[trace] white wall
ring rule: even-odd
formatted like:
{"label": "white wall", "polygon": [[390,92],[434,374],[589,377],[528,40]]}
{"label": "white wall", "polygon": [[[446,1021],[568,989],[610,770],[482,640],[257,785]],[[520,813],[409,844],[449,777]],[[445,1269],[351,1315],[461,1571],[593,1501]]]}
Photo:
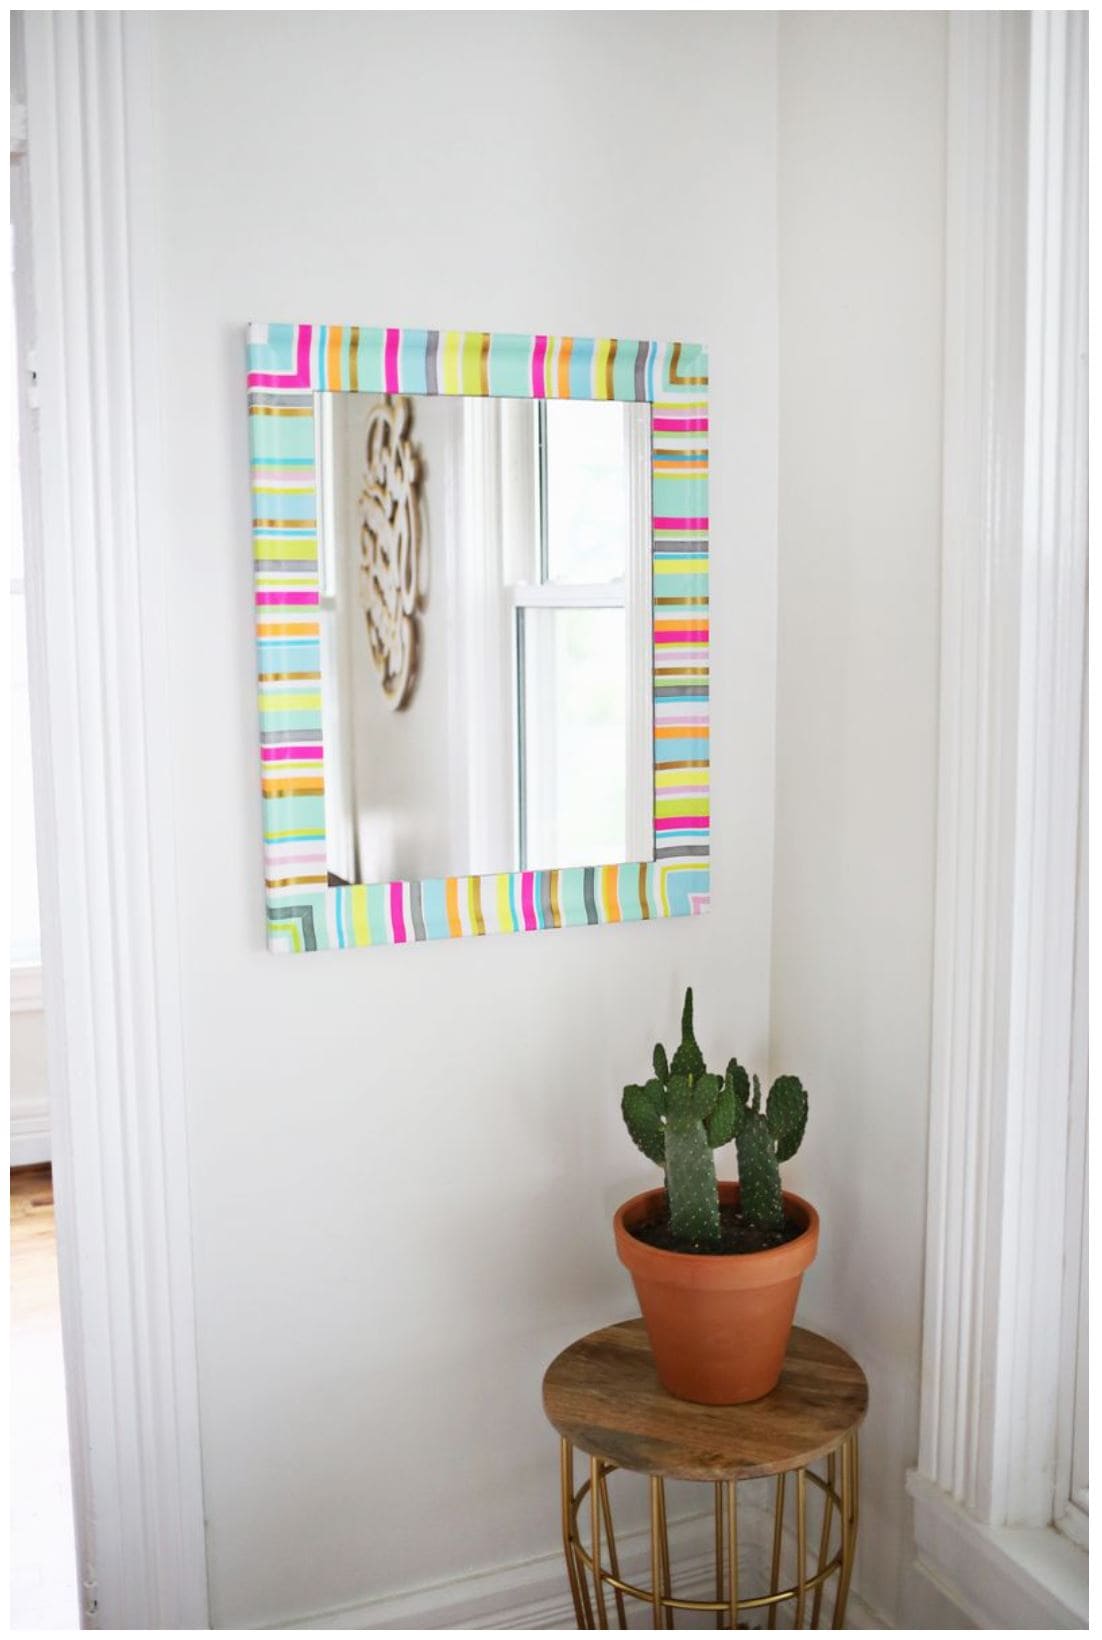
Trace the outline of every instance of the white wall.
{"label": "white wall", "polygon": [[904,1472],[917,1453],[934,888],[939,597],[946,25],[944,14],[785,14],[780,23],[779,185],[781,417],[775,914],[773,947],[772,1054],[774,1069],[800,1072],[812,1092],[808,1138],[788,1177],[815,1198],[824,1223],[821,1254],[805,1283],[801,1316],[851,1347],[869,1373],[872,1400],[863,1451],[861,1545],[855,1586],[893,1621],[932,1627],[948,1613],[916,1608]]}
{"label": "white wall", "polygon": [[[620,1129],[619,1088],[644,1065],[656,1028],[672,1035],[683,984],[695,983],[704,1048],[762,1062],[768,1049],[774,764],[776,421],[775,19],[764,15],[576,14],[157,14],[164,462],[173,491],[175,751],[204,1473],[214,1622],[257,1626],[553,1550],[556,1542],[555,1443],[539,1409],[542,1368],[571,1336],[635,1308],[613,1252],[609,1218],[618,1201],[652,1176]],[[703,339],[710,346],[714,380],[715,906],[710,918],[278,960],[264,952],[242,327],[253,317]]]}

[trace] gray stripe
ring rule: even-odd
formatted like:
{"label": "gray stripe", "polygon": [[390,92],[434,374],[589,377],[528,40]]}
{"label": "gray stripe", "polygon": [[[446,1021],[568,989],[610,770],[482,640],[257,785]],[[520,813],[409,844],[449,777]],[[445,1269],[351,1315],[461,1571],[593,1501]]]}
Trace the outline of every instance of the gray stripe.
{"label": "gray stripe", "polygon": [[284,921],[288,918],[298,918],[301,922],[304,949],[310,951],[317,949],[313,907],[309,905],[280,905],[276,910],[268,909],[268,920],[273,922]]}
{"label": "gray stripe", "polygon": [[706,700],[710,698],[710,692],[708,686],[685,689],[676,685],[660,686],[656,685],[653,691],[655,698],[683,697],[689,700]]}
{"label": "gray stripe", "polygon": [[544,926],[548,927],[552,926],[552,910],[550,892],[550,870],[539,873],[541,919]]}
{"label": "gray stripe", "polygon": [[317,557],[305,559],[279,560],[265,557],[256,561],[258,569],[263,573],[274,569],[316,575]]}
{"label": "gray stripe", "polygon": [[584,868],[583,881],[583,893],[587,922],[594,925],[599,921],[595,897],[595,867]]}
{"label": "gray stripe", "polygon": [[412,881],[410,885],[410,909],[416,940],[425,941],[426,933],[422,908],[422,889],[420,881]]}
{"label": "gray stripe", "polygon": [[693,856],[708,856],[710,852],[710,844],[695,844],[693,845],[673,845],[656,849],[655,859],[660,859]]}
{"label": "gray stripe", "polygon": [[283,742],[322,742],[322,730],[289,730],[262,731],[260,737],[263,744]]}
{"label": "gray stripe", "polygon": [[250,390],[249,399],[251,404],[278,407],[294,407],[299,408],[310,405],[313,390],[308,389],[295,392],[271,392]]}
{"label": "gray stripe", "polygon": [[638,345],[634,372],[635,400],[643,401],[647,400],[646,383],[646,367],[650,344],[646,341],[640,341]]}
{"label": "gray stripe", "polygon": [[439,333],[436,329],[427,332],[426,355],[426,391],[429,395],[438,393],[437,359],[438,357]]}

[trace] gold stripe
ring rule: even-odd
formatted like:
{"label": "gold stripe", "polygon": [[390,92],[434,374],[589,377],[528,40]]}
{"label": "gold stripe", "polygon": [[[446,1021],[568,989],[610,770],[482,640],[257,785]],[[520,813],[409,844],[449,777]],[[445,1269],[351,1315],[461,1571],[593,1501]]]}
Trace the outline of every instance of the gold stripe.
{"label": "gold stripe", "polygon": [[605,365],[606,377],[606,394],[609,399],[614,398],[614,364],[617,352],[617,342],[615,338],[610,339],[608,352]]}
{"label": "gold stripe", "polygon": [[[282,528],[292,525],[296,528],[316,530],[317,524],[316,519],[254,518],[253,523],[253,528]],[[273,551],[272,556],[277,556]]]}
{"label": "gold stripe", "polygon": [[671,384],[678,386],[707,386],[709,379],[707,375],[697,376],[679,376],[678,372],[680,363],[682,344],[678,342],[673,344],[670,362],[669,377]]}
{"label": "gold stripe", "polygon": [[349,359],[350,381],[350,390],[354,392],[358,391],[358,355],[360,332],[360,326],[352,326],[350,333],[350,350]]}
{"label": "gold stripe", "polygon": [[270,672],[258,674],[258,682],[303,681],[320,681],[321,676],[320,672],[312,671],[310,672]]}
{"label": "gold stripe", "polygon": [[653,767],[657,770],[688,769],[695,768],[709,768],[709,759],[700,760],[666,761],[656,761]]}
{"label": "gold stripe", "polygon": [[480,391],[483,396],[489,396],[489,377],[488,366],[490,346],[490,333],[482,333],[479,368],[480,372]]}
{"label": "gold stripe", "polygon": [[300,408],[249,404],[249,415],[308,417],[314,415],[312,406]]}
{"label": "gold stripe", "polygon": [[695,595],[693,596],[659,596],[654,598],[654,604],[661,606],[703,606],[709,604],[709,595]]}
{"label": "gold stripe", "polygon": [[277,879],[265,878],[266,884],[269,888],[279,888],[291,886],[316,883],[327,884],[328,879],[327,874],[322,875],[308,875],[288,877]]}

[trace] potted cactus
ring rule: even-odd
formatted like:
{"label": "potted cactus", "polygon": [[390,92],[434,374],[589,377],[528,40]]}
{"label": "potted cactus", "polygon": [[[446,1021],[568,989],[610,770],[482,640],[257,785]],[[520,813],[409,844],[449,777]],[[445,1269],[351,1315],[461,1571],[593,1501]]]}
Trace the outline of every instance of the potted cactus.
{"label": "potted cactus", "polygon": [[[818,1214],[804,1199],[781,1190],[779,1165],[798,1150],[807,1121],[808,1098],[798,1078],[784,1075],[773,1083],[763,1109],[760,1084],[733,1058],[723,1077],[708,1072],[693,1030],[692,989],[684,1001],[681,1042],[671,1059],[660,1044],[655,1048],[651,1080],[624,1088],[622,1111],[630,1136],[647,1157],[665,1170],[665,1186],[633,1197],[616,1212],[614,1227],[618,1255],[632,1276],[662,1383],[676,1396],[713,1405],[756,1400],[774,1388],[782,1368],[802,1277],[818,1250]],[[712,1152],[735,1140],[739,1182],[717,1182]]]}

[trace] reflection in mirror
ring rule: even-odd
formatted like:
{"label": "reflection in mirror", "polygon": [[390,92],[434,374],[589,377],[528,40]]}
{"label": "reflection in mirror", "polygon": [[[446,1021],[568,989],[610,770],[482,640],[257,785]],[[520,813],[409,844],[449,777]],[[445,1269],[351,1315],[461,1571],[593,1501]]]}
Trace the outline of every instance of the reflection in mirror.
{"label": "reflection in mirror", "polygon": [[330,882],[381,882],[652,859],[650,404],[605,401],[383,396],[328,392],[315,395],[317,416],[326,823]]}

